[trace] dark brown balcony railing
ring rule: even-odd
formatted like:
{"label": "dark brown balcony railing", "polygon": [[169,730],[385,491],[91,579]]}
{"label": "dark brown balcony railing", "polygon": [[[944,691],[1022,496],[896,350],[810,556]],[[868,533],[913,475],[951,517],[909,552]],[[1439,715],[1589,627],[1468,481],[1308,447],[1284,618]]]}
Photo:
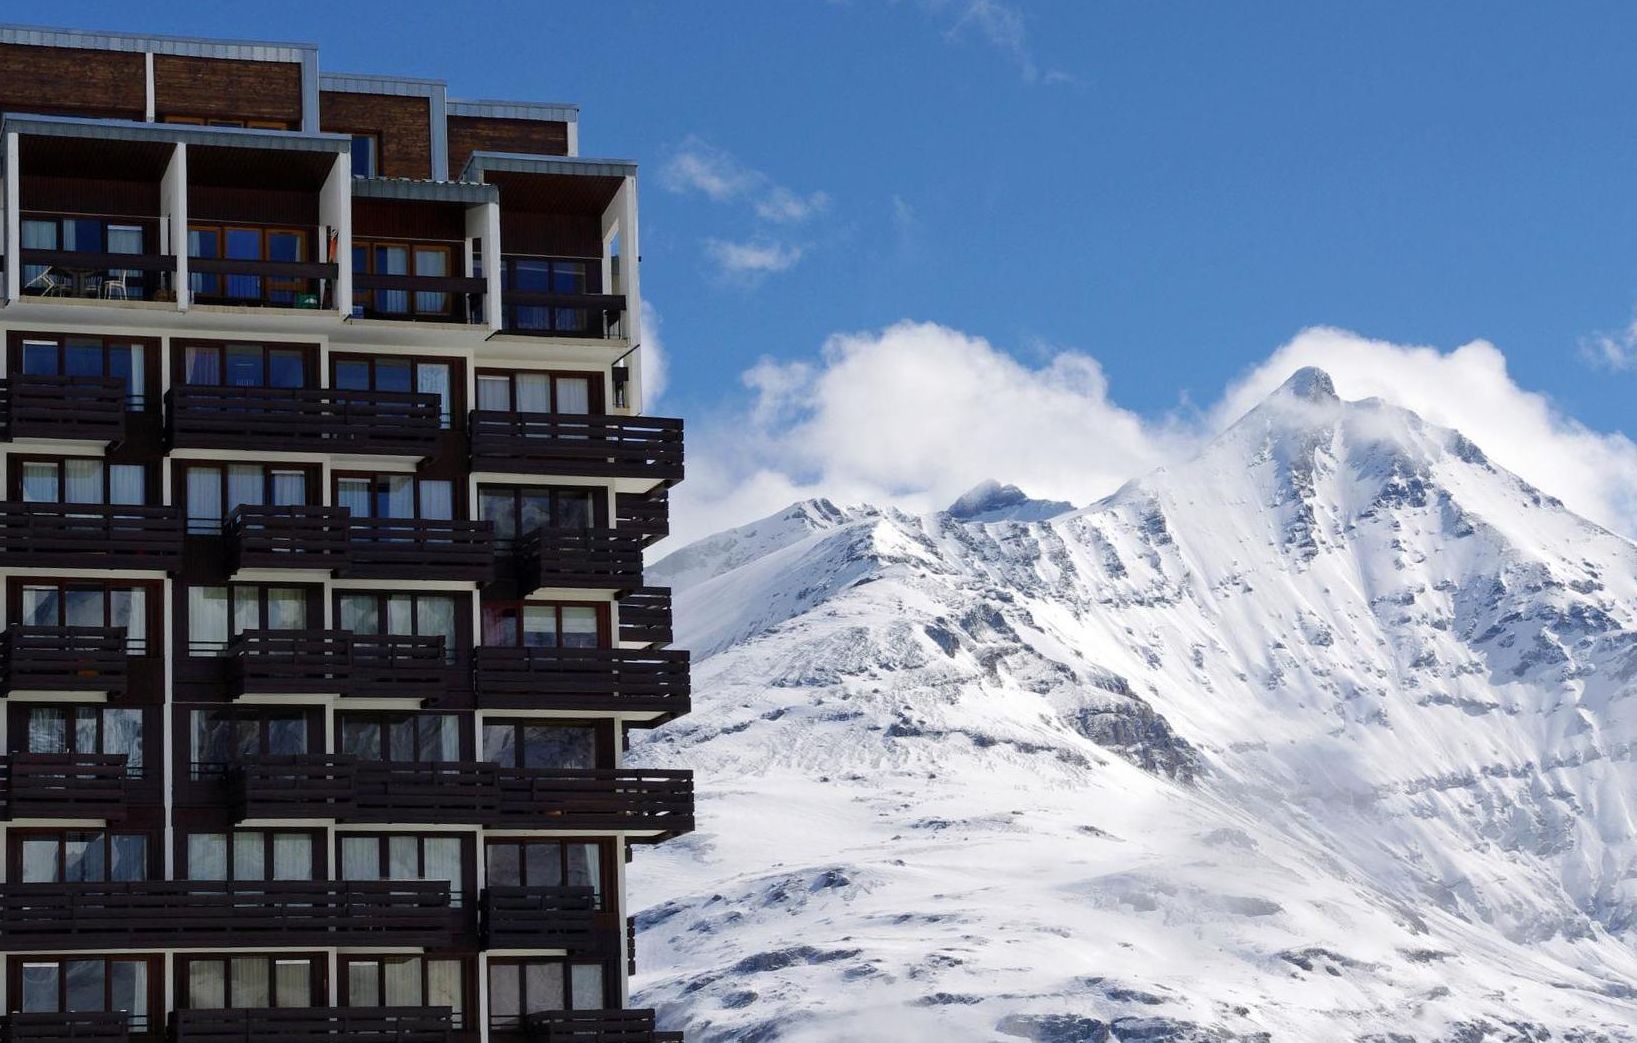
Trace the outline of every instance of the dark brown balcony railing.
{"label": "dark brown balcony railing", "polygon": [[683,422],[677,419],[591,415],[551,414],[474,410],[470,416],[472,470],[551,475],[643,478],[670,484],[683,479]]}
{"label": "dark brown balcony railing", "polygon": [[0,1019],[0,1043],[126,1043],[131,1029],[130,1016],[123,1012],[30,1012],[9,1014]]}
{"label": "dark brown balcony railing", "polygon": [[114,444],[125,438],[128,389],[123,381],[109,378],[15,374],[0,384],[0,390],[7,437],[11,439],[56,439]]}
{"label": "dark brown balcony railing", "polygon": [[680,1034],[658,1032],[655,1027],[655,1013],[651,1010],[628,1010],[613,1009],[541,1012],[525,1015],[520,1026],[515,1018],[491,1017],[491,1028],[500,1031],[523,1029],[528,1043],[663,1043],[670,1040],[680,1040]]}
{"label": "dark brown balcony railing", "polygon": [[13,624],[0,637],[0,693],[24,691],[123,693],[126,687],[128,662],[126,632],[124,628],[26,626]]}
{"label": "dark brown balcony railing", "polygon": [[626,301],[624,295],[551,293],[510,290],[503,290],[502,329],[508,333],[581,339],[620,339],[624,337]]}
{"label": "dark brown balcony railing", "polygon": [[[29,248],[19,251],[21,263],[25,266],[22,293],[26,296],[99,299],[111,301],[151,299],[157,290],[170,284],[176,269],[176,259],[173,255],[117,253]],[[139,273],[126,276],[122,287],[109,286],[109,278],[121,273]],[[48,278],[41,278],[36,271],[51,268]]]}
{"label": "dark brown balcony railing", "polygon": [[669,534],[669,510],[668,489],[662,487],[646,494],[616,494],[615,500],[616,526],[625,533],[641,535],[644,548]]}
{"label": "dark brown balcony railing", "polygon": [[353,272],[356,318],[406,321],[468,323],[481,321],[484,297],[487,291],[487,280],[481,277],[434,276]]}
{"label": "dark brown balcony railing", "polygon": [[526,592],[548,587],[613,589],[620,592],[641,587],[644,543],[640,536],[614,529],[540,528],[519,540],[517,557],[521,585]]}
{"label": "dark brown balcony railing", "polygon": [[450,1043],[454,1038],[453,1014],[450,1008],[374,1007],[332,1008],[322,1007],[288,1008],[177,1010],[171,1014],[171,1035],[174,1043]]}
{"label": "dark brown balcony railing", "polygon": [[519,708],[656,714],[665,721],[688,712],[690,691],[689,655],[686,651],[574,648],[498,647],[484,646],[473,651],[475,687],[481,708]]}
{"label": "dark brown balcony railing", "polygon": [[618,602],[619,638],[620,642],[641,644],[656,647],[670,644],[673,638],[671,589],[664,587],[642,587],[625,593]]}
{"label": "dark brown balcony railing", "polygon": [[36,818],[104,820],[119,820],[126,816],[128,797],[128,759],[123,755],[15,753],[0,759],[0,821]]}
{"label": "dark brown balcony railing", "polygon": [[241,258],[189,256],[190,291],[196,302],[295,308],[315,308],[323,303],[325,285],[334,286],[339,268],[335,263]]}
{"label": "dark brown balcony railing", "polygon": [[183,521],[179,508],[167,506],[52,503],[9,501],[0,503],[0,565],[62,568],[85,567],[145,569],[175,571],[181,566]]}
{"label": "dark brown balcony railing", "polygon": [[635,975],[637,971],[637,935],[636,918],[628,915],[625,920],[626,950],[627,975]]}
{"label": "dark brown balcony railing", "polygon": [[635,769],[514,769],[483,762],[418,763],[362,761],[343,755],[310,755],[297,757],[255,758],[233,766],[229,774],[235,810],[241,820],[279,818],[335,819],[346,822],[445,822],[519,828],[575,830],[620,829],[669,836],[693,830],[693,773],[686,771]]}
{"label": "dark brown balcony railing", "polygon": [[350,632],[328,630],[246,630],[237,634],[229,641],[226,652],[230,662],[229,674],[233,696],[257,694],[340,694],[346,690]]}
{"label": "dark brown balcony railing", "polygon": [[230,387],[190,385],[173,388],[166,394],[167,434],[172,447],[335,452],[422,457],[435,450],[441,433],[441,399],[435,394],[310,388]]}
{"label": "dark brown balcony railing", "polygon": [[335,570],[345,566],[350,554],[349,531],[350,513],[346,508],[318,506],[260,506],[244,505],[235,509],[224,525],[229,571],[249,568],[277,568]]}
{"label": "dark brown balcony railing", "polygon": [[451,943],[450,890],[446,882],[400,881],[339,882],[330,881],[234,882],[192,881],[138,881],[101,883],[9,883],[0,885],[0,949],[8,951],[48,951],[127,946],[389,945],[430,946]]}
{"label": "dark brown balcony railing", "polygon": [[578,953],[609,952],[612,941],[606,931],[599,931],[595,890],[589,887],[490,886],[483,891],[480,903],[483,939],[486,948],[559,948]]}
{"label": "dark brown balcony railing", "polygon": [[352,518],[350,522],[350,558],[342,574],[352,577],[486,581],[493,579],[495,568],[493,522],[485,521],[379,518]]}
{"label": "dark brown balcony railing", "polygon": [[451,661],[443,636],[376,635],[355,635],[351,636],[349,644],[346,696],[432,699],[445,694],[456,684],[457,665]]}

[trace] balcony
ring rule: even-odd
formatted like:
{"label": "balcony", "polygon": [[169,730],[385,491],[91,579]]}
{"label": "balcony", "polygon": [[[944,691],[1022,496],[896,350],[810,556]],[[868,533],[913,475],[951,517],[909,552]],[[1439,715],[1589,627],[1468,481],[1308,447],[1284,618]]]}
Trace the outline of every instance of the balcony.
{"label": "balcony", "polygon": [[350,554],[349,532],[350,512],[345,508],[317,506],[260,506],[244,505],[235,509],[224,525],[229,572],[248,568],[336,570],[345,566]]}
{"label": "balcony", "polygon": [[0,759],[0,822],[27,819],[77,819],[103,821],[124,819],[128,802],[126,757],[122,755],[16,753]]}
{"label": "balcony", "polygon": [[335,882],[331,881],[244,882],[182,881],[141,881],[109,883],[8,883],[0,886],[0,950],[22,952],[135,947],[229,946],[233,947],[362,945],[434,946],[451,944],[450,892],[447,883],[414,881]]}
{"label": "balcony", "polygon": [[618,606],[619,627],[618,634],[619,642],[656,647],[669,645],[673,639],[672,612],[672,597],[670,587],[642,587],[628,592],[619,599]]}
{"label": "balcony", "polygon": [[114,301],[155,300],[167,294],[176,269],[176,259],[174,255],[24,248],[19,252],[23,269],[21,291],[24,296]]}
{"label": "balcony", "polygon": [[7,437],[12,440],[52,440],[85,441],[108,445],[123,441],[126,432],[127,390],[123,381],[110,378],[15,374],[0,384],[0,399],[3,403]]}
{"label": "balcony", "polygon": [[105,693],[109,695],[123,694],[126,689],[128,665],[126,632],[124,628],[26,626],[14,623],[0,637],[0,693],[8,694],[21,691]]}
{"label": "balcony", "polygon": [[167,435],[171,447],[265,451],[296,451],[401,456],[419,459],[435,451],[441,434],[441,400],[433,394],[310,388],[228,387],[184,385],[166,393]]}
{"label": "balcony", "polygon": [[617,940],[600,928],[594,888],[587,887],[491,887],[483,890],[480,906],[484,948],[554,948],[576,953],[604,953],[613,949]]}
{"label": "balcony", "polygon": [[644,544],[641,537],[622,530],[597,529],[541,528],[522,538],[518,547],[519,584],[525,593],[549,587],[631,590],[641,586]]}
{"label": "balcony", "polygon": [[349,643],[346,696],[360,698],[374,697],[435,699],[447,693],[457,685],[457,668],[448,655],[444,638],[438,636],[379,635],[353,635]]}
{"label": "balcony", "polygon": [[689,655],[686,651],[515,647],[480,647],[474,651],[474,679],[481,709],[539,709],[607,713],[614,712],[653,715],[653,723],[661,723],[688,712],[690,700]]}
{"label": "balcony", "polygon": [[683,422],[675,419],[590,415],[567,415],[476,410],[470,414],[472,470],[527,474],[638,478],[671,484],[683,478]]}
{"label": "balcony", "polygon": [[354,318],[405,321],[468,324],[482,322],[483,298],[487,291],[487,281],[480,277],[442,276],[395,274],[375,274],[355,271],[353,276],[354,298]]}
{"label": "balcony", "polygon": [[349,646],[351,634],[345,631],[325,630],[245,630],[233,636],[226,649],[229,665],[230,694],[236,697],[248,695],[286,695],[341,694],[348,686]]}
{"label": "balcony", "polygon": [[388,579],[429,579],[486,582],[494,577],[495,568],[493,522],[394,518],[352,518],[349,531],[350,559],[339,575]]}
{"label": "balcony", "polygon": [[616,526],[626,533],[641,536],[642,546],[646,547],[669,535],[669,512],[668,489],[663,487],[646,494],[617,493],[615,499]]}
{"label": "balcony", "polygon": [[[655,1029],[655,1016],[653,1010],[627,1010],[614,1009],[540,1012],[523,1017],[524,1034],[529,1043],[682,1043],[682,1033],[660,1032]],[[497,1018],[492,1020],[492,1028],[502,1031],[514,1027]]]}
{"label": "balcony", "polygon": [[647,839],[661,839],[693,830],[693,779],[690,771],[626,769],[586,770],[512,769],[485,762],[414,763],[361,761],[344,755],[311,755],[295,757],[257,758],[239,763],[230,774],[233,801],[239,819],[331,819],[351,823],[446,822],[508,828],[575,830],[625,830],[652,835]]}
{"label": "balcony", "polygon": [[173,572],[181,567],[183,550],[183,518],[178,508],[165,506],[50,503],[9,501],[0,503],[0,566],[69,568],[145,569]]}
{"label": "balcony", "polygon": [[127,1043],[131,1027],[129,1016],[123,1012],[76,1012],[72,1013],[12,1013],[0,1019],[0,1043]]}
{"label": "balcony", "polygon": [[596,340],[625,338],[625,295],[583,293],[550,293],[508,289],[503,292],[502,329],[509,334]]}
{"label": "balcony", "polygon": [[450,1043],[455,1038],[452,1011],[446,1008],[376,1007],[288,1008],[177,1010],[171,1014],[171,1036],[174,1043]]}

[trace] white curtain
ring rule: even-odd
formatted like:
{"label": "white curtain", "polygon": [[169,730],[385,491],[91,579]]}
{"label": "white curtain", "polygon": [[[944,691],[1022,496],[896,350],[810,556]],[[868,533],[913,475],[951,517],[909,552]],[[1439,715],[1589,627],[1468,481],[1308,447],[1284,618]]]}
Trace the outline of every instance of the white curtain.
{"label": "white curtain", "polygon": [[344,478],[337,481],[337,505],[347,508],[354,518],[372,517],[370,487],[370,482],[366,479],[356,479]]}
{"label": "white curtain", "polygon": [[188,633],[190,655],[216,655],[225,647],[228,637],[228,588],[195,586],[188,589]]}
{"label": "white curtain", "polygon": [[307,1007],[311,1005],[311,990],[312,969],[308,960],[275,960],[274,965],[274,1004],[279,1007]]}
{"label": "white curtain", "polygon": [[101,460],[69,459],[64,462],[65,492],[65,502],[87,504],[103,503],[104,499],[103,488],[103,466]]}
{"label": "white curtain", "polygon": [[450,383],[450,370],[447,364],[422,363],[417,366],[416,385],[419,392],[438,395],[440,400],[441,427],[450,427],[451,400]]}
{"label": "white curtain", "polygon": [[550,376],[542,373],[518,373],[515,375],[517,402],[517,411],[529,413],[551,413],[550,388]]}
{"label": "white curtain", "polygon": [[452,483],[446,480],[422,480],[420,484],[421,513],[420,517],[426,519],[447,520],[452,518]]}
{"label": "white curtain", "polygon": [[67,711],[61,708],[49,707],[30,708],[28,720],[28,753],[67,753]]}
{"label": "white curtain", "polygon": [[145,501],[145,469],[142,465],[122,464],[110,465],[109,480],[109,500],[110,504],[129,505],[142,505]]}
{"label": "white curtain", "polygon": [[244,504],[259,505],[264,501],[264,471],[259,465],[230,465],[228,469],[227,500],[227,510],[229,514],[237,507]]}
{"label": "white curtain", "polygon": [[461,851],[461,839],[454,837],[429,837],[424,840],[425,871],[424,878],[431,881],[449,881],[452,891],[457,894],[462,890]]}
{"label": "white curtain", "polygon": [[278,833],[273,836],[273,879],[282,881],[311,879],[313,874],[313,845],[311,836],[297,833]]}
{"label": "white curtain", "polygon": [[585,378],[559,378],[556,385],[557,395],[557,412],[561,414],[586,414],[590,412],[590,380]]}
{"label": "white curtain", "polygon": [[605,1006],[603,985],[602,966],[595,964],[574,964],[571,968],[571,1009],[599,1009]]}
{"label": "white curtain", "polygon": [[286,506],[296,506],[306,504],[305,473],[298,471],[275,471],[272,475],[272,502],[277,505]]}
{"label": "white curtain", "polygon": [[341,842],[342,870],[343,879],[351,881],[370,881],[380,879],[379,860],[379,840],[374,837],[343,837]]}
{"label": "white curtain", "polygon": [[240,831],[233,834],[233,879],[243,881],[261,881],[266,879],[266,849],[264,837],[261,833]]}
{"label": "white curtain", "polygon": [[414,495],[414,479],[406,476],[388,476],[383,479],[387,489],[386,516],[390,518],[415,518]]}
{"label": "white curtain", "polygon": [[295,630],[304,629],[306,625],[306,595],[300,588],[267,588],[267,628],[277,630]]}
{"label": "white curtain", "polygon": [[232,1006],[236,1008],[264,1008],[270,1005],[269,959],[263,957],[235,958],[232,962]]}
{"label": "white curtain", "polygon": [[421,972],[421,961],[417,958],[395,958],[383,961],[385,1006],[423,1006]]}
{"label": "white curtain", "polygon": [[454,1011],[454,1024],[458,1027],[462,1026],[463,1004],[463,991],[461,987],[461,966],[459,961],[446,959],[429,959],[426,964],[427,972],[427,1006],[448,1007]]}
{"label": "white curtain", "polygon": [[371,960],[353,960],[348,963],[348,1001],[350,1006],[359,1007],[373,1007],[381,1005],[379,982],[380,962]]}
{"label": "white curtain", "polygon": [[139,775],[143,766],[142,711],[134,708],[107,708],[102,711],[102,751],[105,755],[126,755],[128,774]]}
{"label": "white curtain", "polygon": [[219,529],[222,521],[222,474],[219,468],[212,467],[190,466],[186,469],[186,487],[188,526],[191,532],[214,532]]}
{"label": "white curtain", "polygon": [[510,383],[507,378],[494,376],[478,376],[477,381],[477,408],[486,411],[511,411],[510,392]]}
{"label": "white curtain", "polygon": [[189,879],[207,881],[223,881],[227,879],[227,839],[224,834],[212,833],[190,833],[188,837],[188,857],[187,870]]}
{"label": "white curtain", "polygon": [[109,590],[109,626],[126,628],[126,646],[128,654],[139,655],[146,653],[146,590],[140,588]]}
{"label": "white curtain", "polygon": [[61,501],[59,486],[59,473],[56,465],[50,463],[24,462],[22,466],[23,498],[25,502],[46,503],[55,503]]}
{"label": "white curtain", "polygon": [[226,1007],[225,972],[225,961],[216,960],[192,959],[189,964],[189,1006],[193,1009],[220,1009]]}

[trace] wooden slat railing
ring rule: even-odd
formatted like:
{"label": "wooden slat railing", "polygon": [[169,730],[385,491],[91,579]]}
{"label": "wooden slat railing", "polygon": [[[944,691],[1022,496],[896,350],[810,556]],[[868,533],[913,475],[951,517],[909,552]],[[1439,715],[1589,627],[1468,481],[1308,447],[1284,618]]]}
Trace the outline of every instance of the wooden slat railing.
{"label": "wooden slat railing", "polygon": [[692,771],[644,769],[500,769],[497,783],[501,792],[495,824],[544,829],[610,829],[659,830],[669,836],[692,831],[695,823]]}
{"label": "wooden slat railing", "polygon": [[122,381],[111,378],[14,374],[0,385],[0,394],[3,398],[6,435],[12,439],[53,439],[115,443],[125,438],[128,388]]}
{"label": "wooden slat railing", "polygon": [[125,628],[23,626],[13,623],[0,637],[0,694],[17,691],[90,692],[122,694],[126,687],[128,662]]}
{"label": "wooden slat railing", "polygon": [[672,597],[670,587],[642,587],[627,592],[618,600],[619,638],[620,642],[637,643],[656,647],[670,644],[673,640]]}
{"label": "wooden slat railing", "polygon": [[545,587],[594,588],[624,591],[642,586],[644,537],[621,530],[604,528],[580,529],[550,527],[537,529],[520,539],[518,559],[521,584],[526,593]]}
{"label": "wooden slat railing", "polygon": [[502,294],[503,310],[502,326],[505,332],[579,339],[618,339],[624,337],[624,313],[627,307],[625,295],[597,294],[570,294],[507,290]]}
{"label": "wooden slat railing", "polygon": [[350,558],[350,512],[345,507],[242,505],[235,509],[224,524],[229,571],[247,568],[285,568],[332,570],[343,568]]}
{"label": "wooden slat railing", "polygon": [[472,470],[553,475],[648,478],[669,484],[682,480],[684,468],[683,422],[677,419],[599,415],[552,414],[473,410],[470,415]]}
{"label": "wooden slat railing", "polygon": [[663,487],[646,494],[634,494],[620,493],[615,496],[615,526],[628,534],[640,534],[645,547],[669,535],[669,510],[668,489]]}
{"label": "wooden slat railing", "polygon": [[486,948],[561,948],[577,953],[608,952],[611,940],[598,929],[595,889],[587,887],[490,886],[483,891],[480,902],[484,943]]}
{"label": "wooden slat railing", "polygon": [[128,768],[125,755],[15,753],[0,759],[0,820],[11,821],[28,818],[111,820],[124,819],[128,805]]}
{"label": "wooden slat railing", "polygon": [[451,943],[450,889],[446,882],[408,881],[285,881],[273,882],[141,881],[96,883],[0,883],[0,949],[8,951],[55,951],[109,946],[204,945],[245,946],[359,944],[434,945]]}
{"label": "wooden slat railing", "polygon": [[183,385],[166,393],[167,434],[172,447],[339,452],[420,457],[434,450],[440,437],[442,404],[437,394],[311,388],[228,387]]}
{"label": "wooden slat railing", "polygon": [[578,648],[501,647],[483,646],[473,651],[475,691],[481,708],[581,710],[603,712],[657,713],[668,719],[688,712],[690,692],[689,654],[685,651]]}
{"label": "wooden slat railing", "polygon": [[229,801],[238,820],[271,818],[348,819],[355,814],[357,758],[345,755],[300,755],[250,758],[227,766]]}
{"label": "wooden slat railing", "polygon": [[457,681],[457,665],[450,660],[443,636],[376,635],[354,634],[350,639],[347,697],[434,698],[448,693]]}
{"label": "wooden slat railing", "polygon": [[172,572],[181,567],[183,519],[179,508],[173,506],[125,505],[0,501],[0,565],[152,569]]}
{"label": "wooden slat railing", "polygon": [[[132,1026],[130,1016],[124,1012],[39,1012],[15,1013],[0,1018],[0,1043],[127,1043]],[[146,1027],[145,1018],[143,1024],[135,1026],[140,1029]]]}
{"label": "wooden slat railing", "polygon": [[245,630],[233,636],[226,647],[233,695],[260,694],[340,694],[347,690],[350,632],[333,630]]}
{"label": "wooden slat railing", "polygon": [[494,528],[491,521],[378,518],[354,518],[350,522],[350,559],[343,574],[354,577],[488,581],[495,575]]}
{"label": "wooden slat railing", "polygon": [[[626,1010],[612,1009],[540,1012],[527,1015],[520,1019],[529,1043],[656,1043],[655,1016],[653,1010]],[[500,1031],[515,1030],[520,1027],[513,1019],[491,1018],[491,1028]]]}
{"label": "wooden slat railing", "polygon": [[174,1043],[450,1043],[454,1038],[453,1012],[448,1007],[312,1007],[202,1010],[177,1010],[171,1014],[171,1035]]}

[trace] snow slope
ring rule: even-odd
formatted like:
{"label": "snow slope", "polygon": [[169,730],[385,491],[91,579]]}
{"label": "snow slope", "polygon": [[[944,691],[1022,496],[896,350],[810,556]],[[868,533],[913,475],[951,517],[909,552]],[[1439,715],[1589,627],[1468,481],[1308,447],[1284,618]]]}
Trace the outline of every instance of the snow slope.
{"label": "snow slope", "polygon": [[634,898],[641,903],[638,996],[696,1043],[853,1041],[1441,1041],[1637,1041],[1636,770],[1637,550],[1492,463],[1467,439],[1381,401],[1340,402],[1323,372],[1305,369],[1188,463],[1149,475],[1084,511],[1031,502],[995,484],[930,517],[814,501],[680,550],[651,571],[677,590],[678,645],[694,649],[695,712],[633,746],[633,762],[697,769],[700,831],[638,856]]}

